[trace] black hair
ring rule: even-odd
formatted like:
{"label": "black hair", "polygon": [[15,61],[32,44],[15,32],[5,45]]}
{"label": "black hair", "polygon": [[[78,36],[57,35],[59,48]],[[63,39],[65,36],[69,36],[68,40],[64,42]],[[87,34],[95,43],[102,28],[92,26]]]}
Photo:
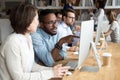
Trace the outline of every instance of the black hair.
{"label": "black hair", "polygon": [[45,16],[52,13],[55,14],[55,11],[50,9],[47,9],[39,11],[39,22],[44,22]]}
{"label": "black hair", "polygon": [[68,12],[72,12],[72,13],[76,14],[75,10],[71,9],[68,9],[64,10],[62,14],[64,16],[62,17],[67,16]]}
{"label": "black hair", "polygon": [[56,17],[59,13],[60,14],[62,15],[62,11],[59,11],[55,12]]}

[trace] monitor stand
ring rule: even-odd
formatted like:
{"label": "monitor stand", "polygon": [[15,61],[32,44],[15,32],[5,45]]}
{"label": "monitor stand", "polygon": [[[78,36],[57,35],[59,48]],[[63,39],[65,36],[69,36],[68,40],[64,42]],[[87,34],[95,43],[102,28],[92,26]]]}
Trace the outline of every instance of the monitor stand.
{"label": "monitor stand", "polygon": [[82,72],[98,72],[99,71],[99,67],[97,66],[84,66],[79,70]]}
{"label": "monitor stand", "polygon": [[97,66],[84,66],[77,68],[80,69],[80,71],[85,72],[98,72],[102,66],[101,59],[97,51],[96,46],[94,42],[91,42],[91,46],[93,46],[91,48],[93,49],[94,55],[96,59],[97,63]]}
{"label": "monitor stand", "polygon": [[104,34],[102,31],[102,39],[99,39],[102,41],[101,50],[106,49],[108,45],[107,46],[107,42]]}
{"label": "monitor stand", "polygon": [[105,38],[103,31],[102,34],[101,32],[102,36],[100,39],[100,42],[95,44],[97,45],[96,46],[101,46],[99,48],[97,47],[97,50],[103,50],[107,48],[107,42]]}

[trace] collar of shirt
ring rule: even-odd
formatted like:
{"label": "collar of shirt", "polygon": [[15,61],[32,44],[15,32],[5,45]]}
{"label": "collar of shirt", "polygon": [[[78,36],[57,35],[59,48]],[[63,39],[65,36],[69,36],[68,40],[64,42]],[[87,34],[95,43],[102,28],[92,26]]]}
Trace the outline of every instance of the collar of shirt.
{"label": "collar of shirt", "polygon": [[65,28],[69,28],[71,26],[69,26],[64,22],[63,21],[60,25]]}
{"label": "collar of shirt", "polygon": [[37,32],[42,34],[42,36],[44,36],[46,38],[50,39],[51,35],[47,34],[43,29],[39,28],[38,27]]}

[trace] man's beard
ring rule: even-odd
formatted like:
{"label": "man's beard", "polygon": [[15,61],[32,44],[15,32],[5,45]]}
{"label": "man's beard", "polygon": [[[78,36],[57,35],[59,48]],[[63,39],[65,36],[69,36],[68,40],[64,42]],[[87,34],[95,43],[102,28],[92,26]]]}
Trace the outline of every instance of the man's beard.
{"label": "man's beard", "polygon": [[45,26],[44,28],[42,28],[46,33],[52,36],[56,35],[57,33],[58,32],[54,33],[50,32],[48,29],[47,30]]}

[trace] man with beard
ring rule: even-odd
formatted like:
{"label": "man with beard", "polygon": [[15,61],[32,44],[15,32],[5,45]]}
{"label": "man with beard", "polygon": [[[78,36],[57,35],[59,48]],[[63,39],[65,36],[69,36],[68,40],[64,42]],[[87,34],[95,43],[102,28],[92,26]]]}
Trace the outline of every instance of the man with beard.
{"label": "man with beard", "polygon": [[[71,9],[68,9],[64,10],[64,12],[62,18],[63,16],[63,20],[59,26],[58,24],[58,33],[59,33],[61,38],[66,36],[71,35],[76,32],[79,32],[80,34],[80,26],[79,25],[75,25],[75,13],[77,13],[73,10]],[[74,47],[73,44],[71,44],[65,43],[63,47],[70,51],[78,51],[78,46],[76,46],[76,45],[79,40],[80,39],[74,39],[73,43],[74,41],[75,43]],[[79,34],[78,33],[78,35],[79,35]],[[75,42],[75,40],[76,40],[76,41]]]}
{"label": "man with beard", "polygon": [[30,35],[32,36],[34,50],[36,55],[36,59],[37,63],[41,63],[45,65],[46,66],[53,66],[56,61],[62,60],[66,58],[67,54],[67,50],[63,48],[62,49],[62,44],[65,43],[72,43],[74,37],[77,37],[73,35],[71,35],[67,36],[60,39],[60,37],[58,33],[57,32],[57,20],[55,14],[53,10],[45,9],[47,10],[42,10],[39,15],[39,17],[40,27],[38,27],[37,32]]}

